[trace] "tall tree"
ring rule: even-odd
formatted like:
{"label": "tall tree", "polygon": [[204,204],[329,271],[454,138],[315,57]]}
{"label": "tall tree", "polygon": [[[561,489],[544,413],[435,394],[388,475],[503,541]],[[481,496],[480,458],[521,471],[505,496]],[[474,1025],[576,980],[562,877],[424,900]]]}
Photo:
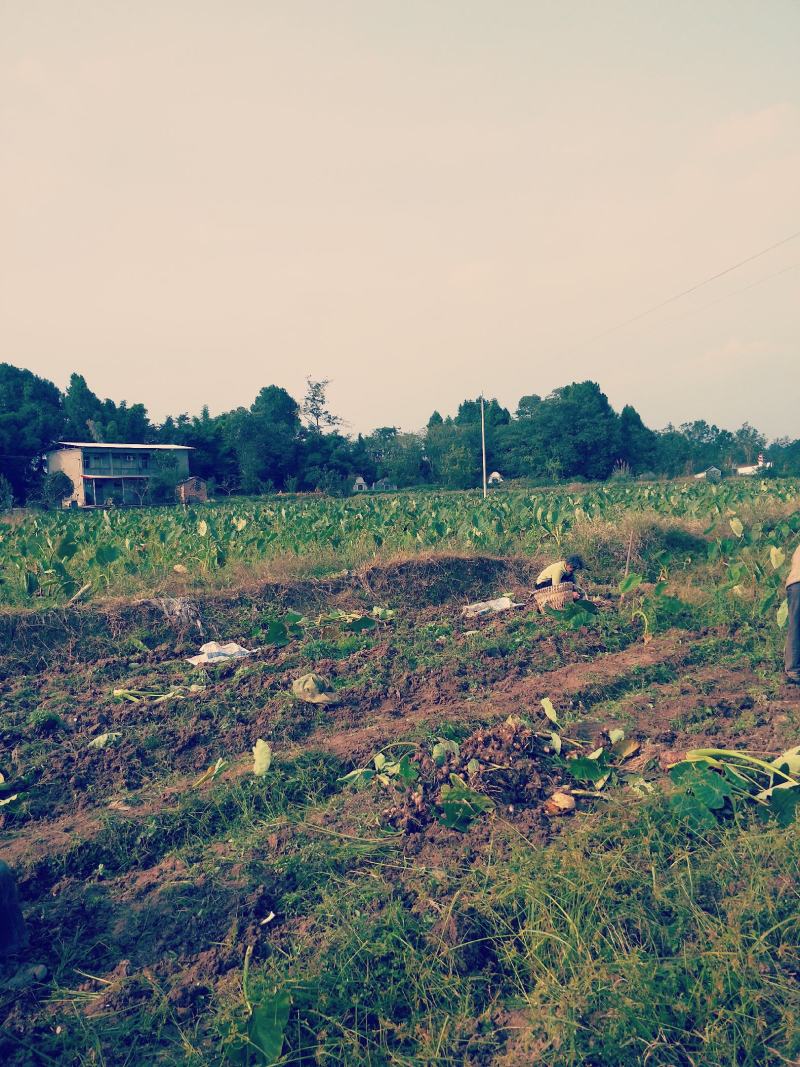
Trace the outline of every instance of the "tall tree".
{"label": "tall tree", "polygon": [[754,464],[759,454],[763,452],[766,446],[766,440],[764,436],[746,421],[733,435],[734,444],[745,464]]}
{"label": "tall tree", "polygon": [[644,471],[653,472],[657,463],[658,439],[654,432],[645,426],[638,412],[630,405],[626,405],[621,411],[619,419],[619,443],[620,451],[619,458],[627,462],[634,473],[640,473]]}
{"label": "tall tree", "polygon": [[225,417],[227,443],[235,450],[238,459],[242,491],[251,493],[280,488],[287,477],[294,475],[296,470],[300,425],[299,407],[296,401],[282,388],[272,385],[262,389],[249,409],[241,408]]}
{"label": "tall tree", "polygon": [[[466,400],[461,403],[454,421],[458,425],[479,424],[481,419],[481,400],[478,398],[474,400]],[[508,410],[502,407],[496,399],[484,400],[484,419],[486,426],[507,425],[510,421],[510,414]]]}
{"label": "tall tree", "polygon": [[70,377],[69,385],[64,395],[63,406],[65,418],[64,434],[66,439],[78,441],[103,440],[102,432],[106,419],[106,413],[99,398],[88,386],[84,377],[74,372]]}
{"label": "tall tree", "polygon": [[315,432],[320,433],[325,429],[333,429],[340,425],[342,421],[340,417],[332,413],[327,407],[327,389],[331,380],[314,380],[309,377],[307,381],[307,390],[303,403],[302,410],[308,421],[309,425]]}

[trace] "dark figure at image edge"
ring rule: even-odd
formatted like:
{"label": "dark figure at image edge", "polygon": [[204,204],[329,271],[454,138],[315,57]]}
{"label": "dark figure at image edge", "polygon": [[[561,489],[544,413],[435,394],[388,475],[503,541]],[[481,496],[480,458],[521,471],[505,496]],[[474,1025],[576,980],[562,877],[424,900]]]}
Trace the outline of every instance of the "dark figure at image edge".
{"label": "dark figure at image edge", "polygon": [[16,883],[13,872],[6,863],[0,860],[0,958],[12,955],[18,952],[27,945],[27,937],[26,928],[18,898]]}
{"label": "dark figure at image edge", "polygon": [[791,567],[786,584],[786,590],[788,606],[788,624],[785,651],[785,672],[789,682],[800,685],[800,546],[798,546],[793,555]]}

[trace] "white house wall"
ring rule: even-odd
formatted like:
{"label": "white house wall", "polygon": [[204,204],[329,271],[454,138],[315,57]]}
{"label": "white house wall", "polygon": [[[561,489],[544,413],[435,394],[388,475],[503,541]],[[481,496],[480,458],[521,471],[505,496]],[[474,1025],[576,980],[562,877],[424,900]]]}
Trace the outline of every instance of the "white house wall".
{"label": "white house wall", "polygon": [[71,479],[74,489],[73,495],[64,499],[63,506],[69,506],[73,501],[80,507],[85,506],[85,497],[84,492],[82,454],[79,449],[62,449],[48,453],[47,462],[48,473],[53,473],[57,471],[62,471]]}

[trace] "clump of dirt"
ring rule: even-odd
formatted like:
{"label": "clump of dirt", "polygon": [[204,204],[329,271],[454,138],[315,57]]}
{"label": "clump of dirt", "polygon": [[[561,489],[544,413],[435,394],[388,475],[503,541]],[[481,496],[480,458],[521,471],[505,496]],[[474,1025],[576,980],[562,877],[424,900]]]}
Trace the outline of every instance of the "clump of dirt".
{"label": "clump of dirt", "polygon": [[395,828],[411,833],[421,832],[436,819],[447,790],[459,780],[471,790],[489,798],[497,808],[538,807],[561,783],[561,775],[552,760],[554,752],[547,742],[514,716],[500,724],[476,730],[455,749],[434,757],[426,752],[419,752],[408,762],[419,773],[413,789],[384,813],[385,820]]}

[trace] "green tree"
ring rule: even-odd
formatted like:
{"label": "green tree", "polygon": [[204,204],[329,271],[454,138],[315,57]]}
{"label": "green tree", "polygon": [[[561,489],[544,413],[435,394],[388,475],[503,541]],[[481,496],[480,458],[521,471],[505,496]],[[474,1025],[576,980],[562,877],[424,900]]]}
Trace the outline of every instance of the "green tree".
{"label": "green tree", "polygon": [[[458,412],[454,421],[458,425],[465,425],[480,424],[481,418],[481,400],[480,398],[473,400],[465,400],[459,406]],[[508,410],[502,407],[496,399],[484,400],[484,419],[486,427],[503,425],[507,425],[510,421],[510,414]]]}
{"label": "green tree", "polygon": [[454,489],[463,489],[474,488],[478,483],[480,476],[480,466],[476,459],[474,451],[467,443],[456,442],[445,452],[441,465],[441,475],[445,486]]}
{"label": "green tree", "polygon": [[733,443],[745,465],[754,464],[759,454],[763,452],[766,446],[766,437],[746,421],[733,435]]}
{"label": "green tree", "polygon": [[100,400],[89,388],[84,377],[76,373],[72,373],[63,402],[65,422],[63,433],[66,439],[76,441],[103,440],[102,430],[105,422],[106,413]]}
{"label": "green tree", "polygon": [[64,416],[61,394],[54,384],[25,370],[3,362],[0,366],[0,472],[12,486],[15,498],[22,501],[36,491],[44,471],[44,453],[62,434]]}
{"label": "green tree", "polygon": [[151,456],[151,472],[148,478],[143,502],[147,502],[155,504],[174,504],[176,500],[176,488],[182,476],[179,472],[177,457],[172,453],[158,451]]}
{"label": "green tree", "polygon": [[516,418],[520,420],[534,417],[542,402],[542,398],[538,395],[532,394],[521,397],[518,403],[516,414]]}
{"label": "green tree", "polygon": [[282,388],[272,385],[262,389],[249,409],[240,408],[225,417],[225,438],[228,445],[235,451],[238,463],[241,488],[244,493],[258,493],[283,485],[286,478],[296,473],[300,425],[299,408],[296,401]]}
{"label": "green tree", "polygon": [[[594,480],[607,478],[620,454],[620,438],[619,419],[597,384],[587,381],[572,384],[556,390],[541,401],[535,397],[523,397],[519,404],[515,432],[503,434],[501,440],[506,446],[508,472],[514,476],[582,477]],[[526,463],[530,464],[529,470],[524,469]]]}
{"label": "green tree", "polygon": [[548,459],[558,462],[564,478],[579,476],[594,480],[607,478],[620,451],[618,418],[598,384],[586,381],[557,389],[546,399],[534,421],[538,425]]}
{"label": "green tree", "polygon": [[658,439],[655,432],[646,427],[637,411],[631,405],[625,405],[620,413],[619,422],[619,436],[620,444],[619,459],[628,464],[634,473],[654,470],[657,462],[658,448]]}
{"label": "green tree", "polygon": [[326,393],[331,380],[314,380],[309,377],[307,381],[307,390],[303,403],[302,410],[308,421],[309,426],[317,433],[322,433],[324,429],[333,429],[340,425],[342,421],[340,417],[331,413],[327,405]]}

